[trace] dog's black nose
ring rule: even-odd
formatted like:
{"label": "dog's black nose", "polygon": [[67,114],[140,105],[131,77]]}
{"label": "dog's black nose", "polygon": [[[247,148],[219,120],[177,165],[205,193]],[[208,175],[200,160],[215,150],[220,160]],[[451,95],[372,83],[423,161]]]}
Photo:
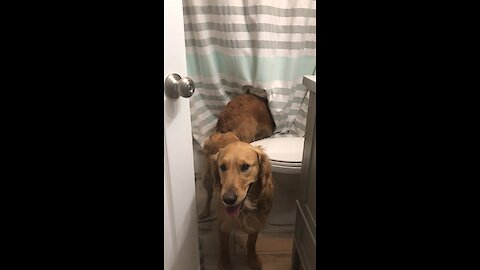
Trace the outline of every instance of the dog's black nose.
{"label": "dog's black nose", "polygon": [[236,202],[237,198],[236,194],[235,193],[231,191],[227,191],[223,196],[223,201],[228,205],[232,205]]}

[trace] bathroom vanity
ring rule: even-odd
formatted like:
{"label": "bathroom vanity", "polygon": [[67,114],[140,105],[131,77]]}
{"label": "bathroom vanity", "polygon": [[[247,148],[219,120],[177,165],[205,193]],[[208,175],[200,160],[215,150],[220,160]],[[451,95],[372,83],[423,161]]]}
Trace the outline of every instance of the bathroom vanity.
{"label": "bathroom vanity", "polygon": [[303,83],[308,89],[310,95],[309,100],[303,156],[303,163],[301,171],[299,189],[296,198],[296,204],[297,208],[294,235],[294,242],[292,256],[292,269],[299,269],[300,261],[304,270],[316,269],[316,76],[304,76]]}

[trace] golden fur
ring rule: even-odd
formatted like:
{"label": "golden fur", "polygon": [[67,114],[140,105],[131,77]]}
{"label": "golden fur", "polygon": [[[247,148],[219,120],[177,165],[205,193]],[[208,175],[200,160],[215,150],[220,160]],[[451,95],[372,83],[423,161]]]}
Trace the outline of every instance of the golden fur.
{"label": "golden fur", "polygon": [[[216,128],[217,132],[211,135],[205,142],[203,147],[205,159],[208,160],[209,156],[215,154],[222,148],[231,143],[239,140],[248,143],[268,137],[272,135],[275,128],[275,125],[266,100],[255,95],[250,94],[239,95],[232,99],[220,113]],[[208,161],[203,175],[204,182],[203,184],[207,192],[207,199],[204,206],[199,215],[199,219],[203,219],[209,216],[212,197],[213,177],[211,174],[211,161]]]}
{"label": "golden fur", "polygon": [[[248,233],[247,248],[248,263],[251,268],[256,269],[261,269],[261,263],[255,251],[255,246],[258,233],[266,224],[272,205],[274,186],[271,171],[271,166],[268,156],[264,153],[260,147],[254,147],[247,143],[238,141],[229,144],[220,150],[216,155],[212,156],[212,174],[215,178],[214,191],[214,202],[216,206],[217,219],[219,228],[219,234],[221,249],[221,253],[219,265],[219,269],[227,269],[230,263],[229,259],[228,242],[229,232],[233,230],[240,230]],[[233,192],[238,196],[234,205],[241,207],[238,216],[231,216],[227,215],[226,208],[222,199],[226,192]]]}
{"label": "golden fur", "polygon": [[243,94],[232,99],[220,113],[216,127],[216,131],[222,133],[229,132],[233,132],[240,140],[248,143],[265,138],[273,134],[275,126],[271,113],[268,107],[267,100],[252,94]]}
{"label": "golden fur", "polygon": [[[220,114],[216,128],[217,132],[211,135],[204,144],[204,153],[207,160],[207,166],[204,173],[204,186],[207,191],[207,201],[199,216],[201,220],[209,215],[210,204],[213,197],[216,209],[221,250],[219,269],[228,269],[230,263],[228,237],[230,231],[238,229],[248,233],[247,247],[248,263],[252,269],[262,269],[261,263],[256,253],[255,248],[258,233],[266,224],[272,206],[273,192],[274,188],[269,159],[260,147],[253,147],[248,143],[271,136],[276,128],[266,100],[252,94],[238,95],[231,100]],[[241,207],[237,215],[228,215],[226,209],[223,198],[227,191],[236,195],[235,206]],[[246,169],[241,167],[248,165]]]}
{"label": "golden fur", "polygon": [[210,159],[211,156],[216,154],[222,148],[235,141],[239,141],[238,137],[232,132],[228,132],[226,133],[215,133],[210,136],[207,140],[204,145],[204,156],[207,161],[207,165],[205,167],[203,175],[203,185],[207,192],[207,198],[204,206],[199,215],[199,219],[203,219],[209,216],[210,208],[213,193],[214,175],[212,175],[212,166],[214,165],[214,161]]}
{"label": "golden fur", "polygon": [[[215,178],[214,195],[217,211],[217,220],[223,231],[227,232],[235,229],[239,229],[247,233],[257,232],[265,226],[271,207],[274,189],[269,159],[260,147],[254,147],[247,143],[243,142],[234,142],[221,149],[217,154],[212,157],[214,161],[212,170]],[[238,196],[236,204],[244,203],[237,220],[226,215],[225,207],[221,198],[227,190],[232,190]],[[249,168],[243,172],[241,168],[242,164],[248,164]],[[247,196],[247,190],[250,184],[252,185]],[[223,165],[225,170],[218,169]]]}

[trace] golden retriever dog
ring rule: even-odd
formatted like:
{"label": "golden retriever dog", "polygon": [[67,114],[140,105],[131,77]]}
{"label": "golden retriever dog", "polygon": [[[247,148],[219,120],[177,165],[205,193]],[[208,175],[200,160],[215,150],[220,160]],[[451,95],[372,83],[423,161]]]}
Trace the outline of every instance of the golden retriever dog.
{"label": "golden retriever dog", "polygon": [[268,216],[270,212],[272,205],[274,186],[271,171],[271,167],[268,156],[262,151],[261,147],[254,147],[245,142],[237,141],[229,144],[219,150],[219,152],[211,157],[213,161],[211,170],[215,179],[214,186],[214,201],[216,208],[221,251],[218,269],[228,269],[230,264],[229,251],[229,233],[233,230],[239,230],[248,233],[247,246],[247,261],[250,268],[255,269],[262,269],[261,263],[255,249],[258,232],[266,225]]}
{"label": "golden retriever dog", "polygon": [[216,127],[216,132],[207,139],[204,145],[204,154],[207,159],[207,166],[204,172],[204,186],[207,191],[207,200],[199,216],[201,220],[209,215],[211,202],[213,198],[216,209],[221,250],[219,269],[228,269],[230,264],[228,239],[231,230],[241,230],[248,233],[247,248],[249,266],[254,269],[262,269],[261,263],[256,253],[255,247],[258,233],[266,224],[271,208],[274,188],[269,159],[260,147],[253,147],[248,143],[271,136],[275,128],[274,120],[268,107],[267,100],[252,94],[243,94],[232,99],[220,113]]}
{"label": "golden retriever dog", "polygon": [[262,139],[271,136],[275,128],[275,124],[267,103],[267,100],[252,94],[243,94],[232,99],[220,113],[216,127],[216,131],[222,133],[229,132],[233,132],[241,141],[250,143],[254,141]]}
{"label": "golden retriever dog", "polygon": [[212,170],[213,162],[209,157],[218,153],[220,149],[224,147],[233,142],[239,141],[239,138],[232,132],[222,133],[218,133],[218,132],[211,135],[206,141],[203,148],[204,152],[204,156],[207,161],[207,166],[205,166],[203,176],[204,181],[203,182],[204,187],[207,192],[207,198],[204,206],[199,215],[199,219],[203,219],[209,216],[210,211],[210,207],[213,193],[214,175],[212,174]]}
{"label": "golden retriever dog", "polygon": [[[216,127],[216,132],[205,141],[203,149],[206,160],[212,155],[217,153],[219,149],[224,147],[230,143],[238,140],[249,143],[258,140],[271,136],[275,128],[275,124],[266,100],[255,95],[247,93],[248,94],[239,95],[232,99],[221,112]],[[207,199],[205,204],[199,215],[199,219],[203,219],[209,216],[212,197],[213,177],[211,174],[209,162],[209,160],[203,174],[204,186],[207,192]],[[250,85],[244,88],[250,88]]]}

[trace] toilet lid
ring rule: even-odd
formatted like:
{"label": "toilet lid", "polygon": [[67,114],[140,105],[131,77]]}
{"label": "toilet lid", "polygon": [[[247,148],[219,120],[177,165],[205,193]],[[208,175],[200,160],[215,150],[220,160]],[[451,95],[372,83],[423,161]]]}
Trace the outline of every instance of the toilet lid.
{"label": "toilet lid", "polygon": [[[304,139],[303,137],[281,137],[277,138],[268,138],[252,142],[251,145],[256,146],[261,145],[265,152],[269,157],[272,163],[283,162],[281,163],[299,163],[298,166],[301,166],[302,159],[303,155]],[[294,164],[290,165],[295,166]]]}

